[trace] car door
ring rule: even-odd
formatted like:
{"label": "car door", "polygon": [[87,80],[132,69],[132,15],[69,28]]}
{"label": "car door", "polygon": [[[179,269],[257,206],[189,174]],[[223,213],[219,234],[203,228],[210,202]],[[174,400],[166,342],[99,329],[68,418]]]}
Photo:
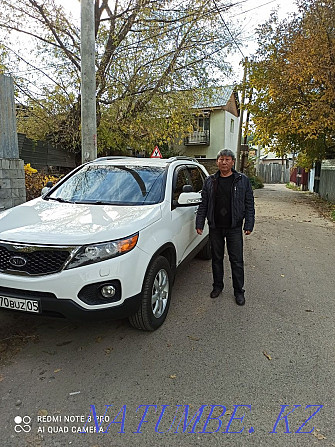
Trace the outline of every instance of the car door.
{"label": "car door", "polygon": [[[185,185],[191,185],[195,192],[192,180],[192,175],[195,179],[196,175],[194,171],[186,166],[180,166],[174,171],[173,182],[171,219],[172,220],[173,232],[175,236],[175,245],[177,249],[177,265],[188,255],[189,255],[198,244],[198,236],[195,229],[195,219],[198,206],[196,204],[185,207],[174,206]],[[198,187],[199,181],[196,187]]]}

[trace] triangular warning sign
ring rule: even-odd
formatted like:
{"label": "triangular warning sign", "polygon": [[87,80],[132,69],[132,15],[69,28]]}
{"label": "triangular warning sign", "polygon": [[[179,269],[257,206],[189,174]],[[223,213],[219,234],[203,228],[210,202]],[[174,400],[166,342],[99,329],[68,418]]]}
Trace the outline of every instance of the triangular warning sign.
{"label": "triangular warning sign", "polygon": [[162,155],[160,151],[159,150],[158,146],[155,146],[155,147],[152,153],[150,158],[162,158]]}

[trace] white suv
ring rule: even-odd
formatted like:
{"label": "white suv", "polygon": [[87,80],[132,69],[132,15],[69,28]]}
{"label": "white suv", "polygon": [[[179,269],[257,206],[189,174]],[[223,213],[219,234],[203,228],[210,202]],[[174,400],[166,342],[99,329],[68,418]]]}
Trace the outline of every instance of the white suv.
{"label": "white suv", "polygon": [[156,330],[164,321],[168,311],[175,272],[182,262],[198,253],[205,259],[210,259],[210,247],[207,227],[201,237],[195,232],[195,216],[201,195],[204,180],[208,174],[203,166],[196,161],[186,157],[175,157],[168,159],[156,159],[121,157],[105,157],[82,165],[61,180],[44,196],[0,213],[0,308],[58,316],[80,318],[93,315],[116,318],[128,317],[134,327],[145,330]]}

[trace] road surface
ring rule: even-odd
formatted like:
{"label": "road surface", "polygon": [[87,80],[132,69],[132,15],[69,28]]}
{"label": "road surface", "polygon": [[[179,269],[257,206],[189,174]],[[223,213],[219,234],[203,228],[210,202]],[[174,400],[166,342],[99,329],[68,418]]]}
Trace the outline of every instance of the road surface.
{"label": "road surface", "polygon": [[0,347],[1,361],[0,378],[1,400],[0,445],[7,447],[103,447],[256,446],[335,446],[334,427],[334,331],[335,225],[323,218],[311,207],[309,194],[288,190],[282,185],[267,185],[264,189],[255,191],[256,203],[256,230],[245,238],[246,306],[240,307],[234,303],[229,267],[226,261],[227,278],[224,293],[214,301],[208,297],[212,286],[210,261],[194,260],[177,276],[169,315],[164,325],[154,333],[138,332],[123,321],[82,324],[4,312],[0,314],[1,328]]}

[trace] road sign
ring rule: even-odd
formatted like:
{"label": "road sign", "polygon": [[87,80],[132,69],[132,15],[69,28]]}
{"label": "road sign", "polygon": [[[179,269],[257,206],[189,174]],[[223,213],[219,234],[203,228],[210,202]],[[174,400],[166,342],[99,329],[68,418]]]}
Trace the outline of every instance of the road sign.
{"label": "road sign", "polygon": [[159,150],[158,146],[155,146],[155,147],[152,153],[150,158],[163,158],[161,152]]}

